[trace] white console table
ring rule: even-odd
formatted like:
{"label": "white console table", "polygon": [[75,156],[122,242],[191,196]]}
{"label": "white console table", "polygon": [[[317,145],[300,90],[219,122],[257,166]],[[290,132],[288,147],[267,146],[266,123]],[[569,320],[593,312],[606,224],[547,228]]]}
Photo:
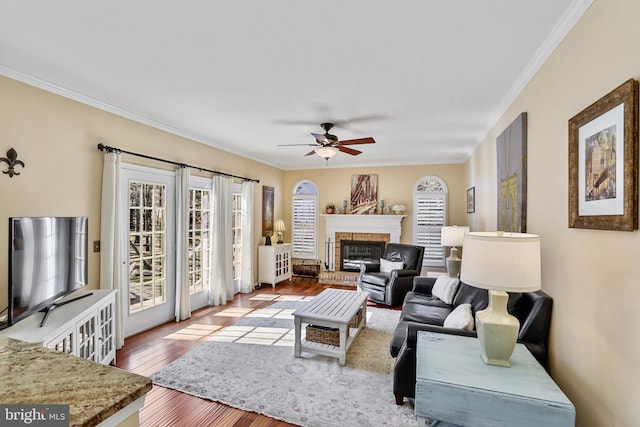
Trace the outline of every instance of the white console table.
{"label": "white console table", "polygon": [[39,343],[46,347],[68,354],[104,364],[115,364],[115,300],[116,290],[81,290],[66,297],[63,301],[90,293],[91,295],[56,308],[51,311],[44,325],[39,327],[45,313],[36,313],[8,328],[0,332],[5,336],[29,343]]}
{"label": "white console table", "polygon": [[573,405],[523,344],[517,344],[510,361],[511,367],[486,365],[480,355],[480,346],[476,338],[421,331],[418,336],[417,345],[415,412],[420,425],[426,425],[426,419],[433,419],[462,426],[485,427],[507,426],[530,427],[573,427],[575,423],[575,410]]}

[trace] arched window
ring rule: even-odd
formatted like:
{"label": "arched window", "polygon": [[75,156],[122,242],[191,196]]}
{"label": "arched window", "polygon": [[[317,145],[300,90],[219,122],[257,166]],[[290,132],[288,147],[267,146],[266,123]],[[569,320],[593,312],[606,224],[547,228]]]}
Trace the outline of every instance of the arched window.
{"label": "arched window", "polygon": [[292,193],[292,254],[293,258],[308,259],[317,259],[318,215],[318,190],[316,184],[309,180],[302,180],[294,185]]}
{"label": "arched window", "polygon": [[445,182],[441,178],[434,176],[425,176],[417,181],[414,190],[414,197],[413,238],[414,244],[425,247],[423,266],[428,267],[444,267],[445,263],[444,249],[441,245],[441,227],[446,224],[448,201],[448,189]]}

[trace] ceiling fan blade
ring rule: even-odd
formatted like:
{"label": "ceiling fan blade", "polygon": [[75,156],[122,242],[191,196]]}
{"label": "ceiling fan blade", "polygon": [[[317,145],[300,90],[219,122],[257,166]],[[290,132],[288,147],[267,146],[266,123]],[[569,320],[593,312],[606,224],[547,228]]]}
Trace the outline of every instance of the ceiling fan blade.
{"label": "ceiling fan blade", "polygon": [[305,156],[309,156],[317,153],[314,152],[316,151],[314,150],[310,151],[309,153],[305,154]]}
{"label": "ceiling fan blade", "polygon": [[323,144],[328,142],[327,139],[324,134],[321,134],[311,133],[312,137],[313,135],[314,137],[318,143]]}
{"label": "ceiling fan blade", "polygon": [[368,137],[364,138],[354,139],[348,140],[340,141],[338,142],[342,145],[347,145],[366,144],[375,143],[375,140],[371,137]]}
{"label": "ceiling fan blade", "polygon": [[276,146],[316,146],[319,144],[279,144]]}
{"label": "ceiling fan blade", "polygon": [[361,154],[361,151],[356,150],[349,148],[341,146],[337,146],[338,149],[342,152],[353,155],[357,155]]}

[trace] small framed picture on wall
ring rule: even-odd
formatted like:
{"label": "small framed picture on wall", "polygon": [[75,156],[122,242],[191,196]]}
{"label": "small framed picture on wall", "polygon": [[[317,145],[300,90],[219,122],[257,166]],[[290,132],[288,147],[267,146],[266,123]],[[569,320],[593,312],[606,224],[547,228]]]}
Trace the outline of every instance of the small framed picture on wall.
{"label": "small framed picture on wall", "polygon": [[468,189],[466,193],[466,197],[467,213],[474,213],[475,211],[475,187],[472,187]]}

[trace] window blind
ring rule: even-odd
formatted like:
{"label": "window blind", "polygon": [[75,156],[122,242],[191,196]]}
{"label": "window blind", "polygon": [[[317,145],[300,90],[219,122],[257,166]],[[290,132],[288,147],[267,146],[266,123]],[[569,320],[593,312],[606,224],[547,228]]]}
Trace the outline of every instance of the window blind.
{"label": "window blind", "polygon": [[294,258],[309,259],[317,259],[317,197],[313,196],[293,195],[293,202],[292,250]]}
{"label": "window blind", "polygon": [[441,245],[441,227],[445,225],[446,207],[446,199],[444,195],[424,195],[416,198],[416,222],[415,239],[417,244],[425,247],[423,266],[440,267],[445,265],[444,249]]}

